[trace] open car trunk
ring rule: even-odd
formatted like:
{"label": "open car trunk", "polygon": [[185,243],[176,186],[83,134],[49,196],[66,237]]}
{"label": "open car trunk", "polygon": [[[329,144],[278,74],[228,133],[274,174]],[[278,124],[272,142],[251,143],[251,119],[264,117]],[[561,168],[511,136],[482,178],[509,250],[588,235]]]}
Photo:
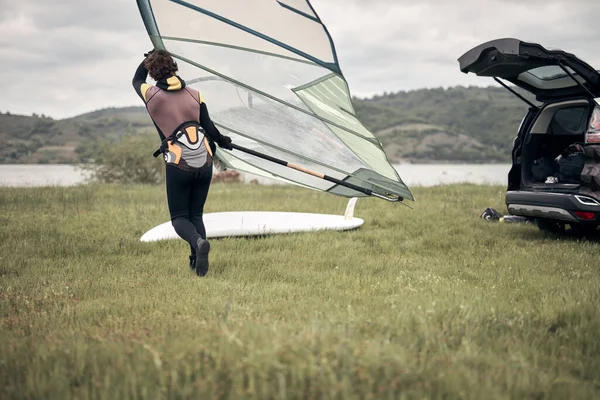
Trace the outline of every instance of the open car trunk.
{"label": "open car trunk", "polygon": [[[545,105],[533,121],[527,132],[522,146],[521,161],[522,181],[525,186],[533,187],[539,190],[570,191],[578,189],[580,182],[577,172],[583,167],[583,157],[577,153],[584,148],[585,135],[592,108],[586,98],[573,100],[557,102]],[[569,147],[579,143],[582,147]]]}
{"label": "open car trunk", "polygon": [[[544,192],[575,194],[583,191],[590,192],[588,183],[577,171],[590,174],[593,164],[598,164],[598,176],[600,180],[600,157],[596,160],[582,154],[587,145],[600,144],[600,126],[598,126],[598,143],[590,140],[596,98],[600,96],[600,73],[592,67],[572,54],[559,50],[549,50],[536,43],[530,43],[511,38],[506,38],[486,42],[468,51],[458,59],[461,71],[487,77],[491,77],[530,106],[530,111],[519,131],[513,152],[513,168],[509,176],[509,190],[530,190]],[[532,103],[501,81],[507,81],[533,94],[541,106]],[[593,192],[600,200],[600,184]],[[579,143],[578,154],[571,146]]]}

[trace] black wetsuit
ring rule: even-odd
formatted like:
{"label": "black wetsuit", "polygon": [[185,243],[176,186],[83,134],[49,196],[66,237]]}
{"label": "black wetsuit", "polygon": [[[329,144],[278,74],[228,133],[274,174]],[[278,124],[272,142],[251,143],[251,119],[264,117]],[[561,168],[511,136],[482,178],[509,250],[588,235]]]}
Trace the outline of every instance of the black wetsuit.
{"label": "black wetsuit", "polygon": [[[161,141],[169,138],[183,122],[195,121],[205,130],[211,157],[215,150],[214,143],[222,144],[228,137],[222,135],[210,119],[207,107],[198,91],[186,87],[185,82],[177,76],[158,82],[156,86],[152,86],[146,83],[148,72],[143,61],[136,71],[132,82],[135,89],[146,105],[148,112],[158,131]],[[172,223],[178,235],[189,243],[193,257],[195,252],[194,245],[199,237],[206,240],[206,232],[203,220],[204,205],[207,198],[212,176],[212,162],[207,162],[204,166],[197,168],[186,168],[169,164],[166,165],[166,188],[169,210]]]}

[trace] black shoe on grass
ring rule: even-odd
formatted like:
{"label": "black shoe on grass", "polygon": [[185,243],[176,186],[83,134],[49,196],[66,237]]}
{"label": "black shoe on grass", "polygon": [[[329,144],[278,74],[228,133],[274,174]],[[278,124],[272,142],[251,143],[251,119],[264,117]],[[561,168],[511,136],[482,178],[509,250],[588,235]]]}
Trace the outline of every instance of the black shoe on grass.
{"label": "black shoe on grass", "polygon": [[209,263],[208,256],[210,249],[210,245],[208,241],[204,239],[199,238],[196,243],[195,249],[196,251],[195,269],[198,276],[202,277],[206,275],[208,271],[209,267]]}

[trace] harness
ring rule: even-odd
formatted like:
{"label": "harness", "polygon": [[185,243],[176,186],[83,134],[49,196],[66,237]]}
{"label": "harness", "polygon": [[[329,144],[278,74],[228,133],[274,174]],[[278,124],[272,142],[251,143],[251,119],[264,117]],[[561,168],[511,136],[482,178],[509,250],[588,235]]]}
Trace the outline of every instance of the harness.
{"label": "harness", "polygon": [[204,130],[197,121],[188,121],[181,124],[169,137],[162,141],[160,148],[155,151],[153,155],[155,158],[162,154],[166,165],[172,165],[184,170],[193,171],[204,167],[213,162],[213,150],[211,146]]}

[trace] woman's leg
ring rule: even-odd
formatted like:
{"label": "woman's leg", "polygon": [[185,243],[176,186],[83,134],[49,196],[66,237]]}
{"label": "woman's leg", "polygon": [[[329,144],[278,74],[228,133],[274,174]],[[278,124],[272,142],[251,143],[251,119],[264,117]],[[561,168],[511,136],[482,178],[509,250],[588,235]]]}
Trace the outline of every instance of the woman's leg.
{"label": "woman's leg", "polygon": [[197,240],[202,237],[198,232],[195,226],[190,219],[189,211],[190,203],[190,194],[193,187],[194,173],[185,171],[173,166],[166,166],[166,187],[169,210],[173,227],[179,236],[190,244],[195,249]]}
{"label": "woman's leg", "polygon": [[190,220],[196,228],[197,232],[201,235],[203,239],[206,239],[206,230],[203,221],[203,215],[204,207],[208,194],[212,177],[212,164],[210,164],[198,172],[195,179],[190,193],[189,212]]}
{"label": "woman's leg", "polygon": [[203,240],[198,242],[201,244],[201,250],[195,249],[190,257],[191,263],[194,259],[197,273],[202,276],[206,274],[208,270],[208,254],[210,249],[210,245],[206,239],[206,230],[203,221],[203,215],[204,205],[206,201],[212,177],[212,164],[196,172],[190,193],[189,210],[190,221],[193,223],[197,231]]}

